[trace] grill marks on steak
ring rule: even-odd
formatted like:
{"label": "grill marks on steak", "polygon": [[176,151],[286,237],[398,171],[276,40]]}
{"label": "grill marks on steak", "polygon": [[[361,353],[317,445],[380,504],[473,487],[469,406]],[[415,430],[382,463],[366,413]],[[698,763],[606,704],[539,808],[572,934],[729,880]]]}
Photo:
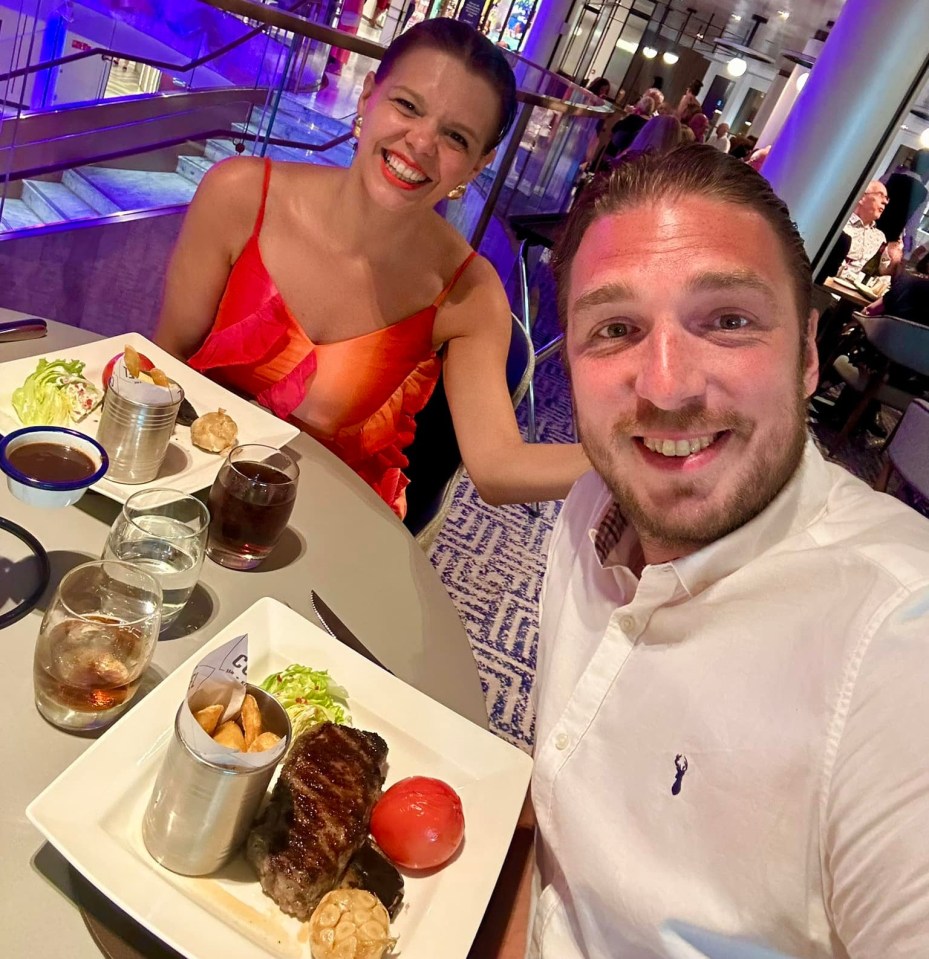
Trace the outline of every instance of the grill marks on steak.
{"label": "grill marks on steak", "polygon": [[263,890],[286,912],[306,922],[323,895],[336,886],[354,853],[366,842],[372,808],[380,796],[384,778],[381,766],[387,758],[388,746],[378,734],[326,722],[310,729],[294,742],[268,804],[247,838],[246,856],[256,870]]}

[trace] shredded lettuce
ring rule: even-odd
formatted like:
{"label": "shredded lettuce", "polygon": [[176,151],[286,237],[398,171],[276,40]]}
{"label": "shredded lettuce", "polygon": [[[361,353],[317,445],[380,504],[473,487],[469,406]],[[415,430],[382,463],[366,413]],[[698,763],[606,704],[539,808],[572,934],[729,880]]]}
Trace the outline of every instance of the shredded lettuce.
{"label": "shredded lettuce", "polygon": [[259,687],[272,694],[280,702],[290,717],[294,739],[312,726],[328,720],[335,723],[350,725],[352,721],[347,705],[348,691],[333,681],[327,671],[319,671],[294,663],[281,672],[269,675]]}
{"label": "shredded lettuce", "polygon": [[[80,420],[99,400],[99,390],[82,376],[85,365],[81,360],[58,359],[51,361],[40,359],[35,371],[27,377],[23,385],[13,391],[12,404],[21,422],[26,426],[49,425],[65,425],[71,420]],[[91,398],[83,403],[84,396]]]}

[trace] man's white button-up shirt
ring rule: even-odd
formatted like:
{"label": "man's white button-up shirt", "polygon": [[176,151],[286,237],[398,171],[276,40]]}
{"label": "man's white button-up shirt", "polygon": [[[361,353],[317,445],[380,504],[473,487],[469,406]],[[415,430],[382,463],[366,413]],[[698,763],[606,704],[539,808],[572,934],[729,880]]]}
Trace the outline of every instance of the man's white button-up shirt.
{"label": "man's white button-up shirt", "polygon": [[633,573],[638,542],[595,473],[580,479],[567,500],[554,531],[542,603],[532,799],[538,822],[535,914],[528,955],[545,959],[637,959],[661,955],[658,927],[668,917],[758,940],[796,957],[929,957],[929,522],[891,497],[875,493],[807,445],[800,469],[767,509],[739,530],[686,558]]}

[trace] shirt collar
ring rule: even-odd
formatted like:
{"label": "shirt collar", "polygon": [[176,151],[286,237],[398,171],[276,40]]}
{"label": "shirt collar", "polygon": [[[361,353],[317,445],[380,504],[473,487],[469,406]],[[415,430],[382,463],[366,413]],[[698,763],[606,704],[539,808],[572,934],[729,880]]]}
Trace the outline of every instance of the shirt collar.
{"label": "shirt collar", "polygon": [[874,228],[876,221],[869,224],[866,224],[858,215],[853,213],[850,218],[849,225],[853,227],[866,230]]}
{"label": "shirt collar", "polygon": [[[780,542],[808,527],[824,510],[831,483],[827,464],[812,441],[808,440],[800,464],[792,477],[771,503],[759,514],[743,526],[695,553],[669,563],[687,592],[693,596],[739,569]],[[638,538],[625,520],[618,504],[612,500],[606,507],[597,526],[589,532],[600,567],[626,566],[638,549]]]}

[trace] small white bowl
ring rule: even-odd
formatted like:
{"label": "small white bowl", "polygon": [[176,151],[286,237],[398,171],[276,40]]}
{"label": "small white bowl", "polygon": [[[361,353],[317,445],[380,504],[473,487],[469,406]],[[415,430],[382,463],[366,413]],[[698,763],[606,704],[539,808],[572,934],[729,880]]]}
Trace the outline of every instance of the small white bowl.
{"label": "small white bowl", "polygon": [[[0,470],[6,474],[8,488],[16,498],[28,504],[43,507],[65,507],[78,501],[87,489],[102,478],[108,469],[109,461],[105,450],[97,441],[81,433],[67,428],[50,426],[34,426],[17,430],[0,439]],[[81,451],[89,457],[95,466],[94,472],[87,479],[71,482],[43,481],[24,474],[9,462],[9,454],[19,447],[35,442],[49,443],[68,447]]]}

